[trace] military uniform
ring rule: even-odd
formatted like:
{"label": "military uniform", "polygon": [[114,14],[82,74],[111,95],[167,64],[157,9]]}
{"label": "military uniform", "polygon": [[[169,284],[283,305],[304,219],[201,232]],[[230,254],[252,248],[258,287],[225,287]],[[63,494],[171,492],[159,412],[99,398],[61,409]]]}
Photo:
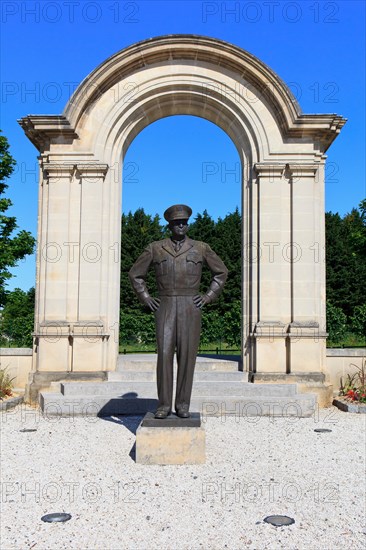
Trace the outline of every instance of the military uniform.
{"label": "military uniform", "polygon": [[160,305],[155,314],[158,354],[157,371],[157,383],[159,406],[170,410],[172,405],[173,381],[173,357],[176,348],[178,368],[175,409],[179,410],[183,405],[189,408],[195,363],[199,344],[201,325],[201,309],[194,304],[193,299],[199,292],[203,264],[207,264],[213,275],[211,283],[205,295],[213,302],[221,291],[227,277],[227,269],[222,261],[208,244],[186,237],[177,251],[171,238],[149,244],[129,272],[130,281],[141,302],[145,301],[149,296],[145,281],[149,267],[153,265],[156,276]]}

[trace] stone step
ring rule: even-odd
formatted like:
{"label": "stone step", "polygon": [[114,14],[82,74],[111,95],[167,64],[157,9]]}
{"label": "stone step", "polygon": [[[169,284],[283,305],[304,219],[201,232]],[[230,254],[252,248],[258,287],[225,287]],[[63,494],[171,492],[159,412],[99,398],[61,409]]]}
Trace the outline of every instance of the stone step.
{"label": "stone step", "polygon": [[[258,396],[267,397],[287,397],[296,395],[297,388],[295,384],[255,384],[242,382],[222,381],[218,382],[205,380],[207,381],[195,381],[193,386],[192,397],[201,396],[227,396],[254,397]],[[156,395],[156,382],[143,382],[123,381],[121,382],[67,382],[61,383],[61,392],[65,397],[84,396],[98,396],[123,397],[124,395],[133,393],[140,397],[147,398]]]}
{"label": "stone step", "polygon": [[[254,384],[248,382],[248,373],[240,371],[240,357],[197,357],[194,383],[191,402],[191,411],[198,411],[207,416],[235,415],[242,416],[311,416],[314,412],[316,404],[316,395],[310,393],[304,394],[297,394],[297,385],[288,383]],[[117,370],[107,373],[107,381],[88,381],[59,382],[59,391],[40,393],[40,405],[45,414],[52,416],[71,416],[76,415],[99,416],[144,414],[149,411],[155,411],[158,403],[156,397],[156,354],[119,355]],[[174,360],[175,370],[176,375],[176,360]]]}
{"label": "stone step", "polygon": [[[224,381],[229,381],[248,382],[248,373],[235,370],[234,372],[228,371],[195,371],[194,380],[197,381],[201,381],[206,380],[219,382]],[[136,371],[132,370],[108,372],[108,381],[112,382],[121,381],[156,381],[156,369],[152,370],[148,370]]]}
{"label": "stone step", "polygon": [[[192,397],[190,411],[199,411],[202,415],[203,420],[209,416],[236,416],[240,418],[259,416],[290,417],[309,417],[315,414],[316,400],[316,394],[297,394],[292,396],[244,396],[240,395],[228,397],[218,396]],[[131,415],[142,415],[150,411],[155,411],[157,406],[157,400],[153,398],[133,396],[127,394],[123,397],[76,395],[78,396],[66,396],[60,393],[42,392],[40,396],[40,405],[43,412],[47,417],[56,416],[70,417],[75,416],[92,416]]]}
{"label": "stone step", "polygon": [[[132,370],[135,371],[155,371],[157,362],[157,354],[147,354],[143,356],[140,354],[130,354],[128,355],[119,355],[118,358],[116,372]],[[240,362],[239,357],[237,360],[217,358],[217,359],[210,357],[197,357],[196,362],[195,372],[204,371],[229,371],[234,372],[239,370],[240,366]],[[176,356],[174,359],[174,366],[176,369]]]}

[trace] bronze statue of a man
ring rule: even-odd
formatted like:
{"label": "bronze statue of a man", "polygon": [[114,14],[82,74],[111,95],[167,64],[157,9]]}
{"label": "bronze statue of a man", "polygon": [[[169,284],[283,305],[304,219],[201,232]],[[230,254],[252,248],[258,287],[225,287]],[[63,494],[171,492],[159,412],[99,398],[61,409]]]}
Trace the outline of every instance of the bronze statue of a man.
{"label": "bronze statue of a man", "polygon": [[[216,299],[221,291],[229,272],[222,261],[208,244],[190,239],[186,236],[188,229],[188,220],[192,213],[191,207],[184,205],[173,205],[165,211],[164,216],[172,233],[172,237],[148,245],[129,271],[130,281],[140,301],[151,309],[155,314],[158,357],[157,362],[157,386],[159,405],[154,417],[164,419],[170,414],[172,407],[173,383],[173,358],[176,349],[178,367],[175,406],[176,414],[180,417],[188,419],[194,371],[199,342],[201,326],[201,308]],[[147,288],[145,280],[150,265],[154,266],[156,276],[159,298],[151,297]],[[203,264],[207,265],[213,276],[208,290],[201,296],[199,292]]]}

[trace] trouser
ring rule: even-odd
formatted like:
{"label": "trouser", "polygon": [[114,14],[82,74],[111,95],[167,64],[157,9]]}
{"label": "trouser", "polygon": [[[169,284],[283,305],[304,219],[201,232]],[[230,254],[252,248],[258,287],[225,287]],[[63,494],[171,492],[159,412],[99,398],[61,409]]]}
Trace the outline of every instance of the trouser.
{"label": "trouser", "polygon": [[177,376],[175,407],[176,410],[185,404],[189,407],[192,389],[195,364],[199,345],[201,326],[201,310],[194,305],[193,296],[161,296],[159,309],[155,312],[155,316],[158,356],[157,363],[157,386],[159,406],[171,410],[172,406],[173,386],[173,358],[176,349],[178,367]]}

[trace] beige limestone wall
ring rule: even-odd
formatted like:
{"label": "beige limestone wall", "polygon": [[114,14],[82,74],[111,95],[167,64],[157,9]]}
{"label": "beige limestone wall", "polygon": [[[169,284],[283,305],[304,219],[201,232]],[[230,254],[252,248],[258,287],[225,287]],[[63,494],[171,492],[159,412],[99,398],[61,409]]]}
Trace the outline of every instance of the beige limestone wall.
{"label": "beige limestone wall", "polygon": [[28,376],[32,369],[32,348],[0,348],[0,368],[2,369],[6,368],[11,378],[14,378],[13,383],[13,388],[24,389],[28,381]]}
{"label": "beige limestone wall", "polygon": [[334,392],[337,394],[340,386],[340,379],[342,376],[344,381],[347,375],[357,372],[357,367],[361,368],[364,363],[365,366],[366,358],[366,348],[354,349],[349,349],[346,348],[342,349],[327,349],[326,358],[326,372],[329,376],[329,383],[333,385]]}

